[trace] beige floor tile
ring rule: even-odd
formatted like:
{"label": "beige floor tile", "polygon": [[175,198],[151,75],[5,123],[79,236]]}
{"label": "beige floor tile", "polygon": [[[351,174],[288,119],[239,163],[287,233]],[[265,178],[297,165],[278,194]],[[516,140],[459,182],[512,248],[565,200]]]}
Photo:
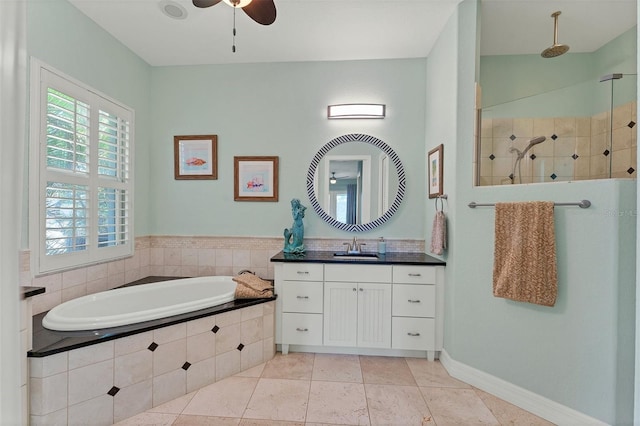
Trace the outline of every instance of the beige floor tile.
{"label": "beige floor tile", "polygon": [[171,426],[178,416],[177,414],[153,413],[145,412],[132,417],[128,419],[122,421],[115,424],[115,426]]}
{"label": "beige floor tile", "polygon": [[471,389],[445,388],[419,387],[435,421],[438,426],[458,426],[463,425],[467,426],[478,425],[499,425],[498,421],[484,404],[478,395]]}
{"label": "beige floor tile", "polygon": [[199,390],[186,407],[182,414],[240,418],[245,410],[258,381],[257,378],[229,377]]}
{"label": "beige floor tile", "polygon": [[379,384],[409,385],[416,386],[414,378],[404,358],[388,357],[360,356],[360,363],[363,375],[364,383]]}
{"label": "beige floor tile", "polygon": [[474,390],[497,419],[501,425],[518,426],[553,426],[554,424],[543,419],[533,414],[481,390],[474,388]]}
{"label": "beige floor tile", "polygon": [[243,418],[252,419],[278,420],[304,422],[306,416],[310,382],[302,380],[280,379],[261,378],[259,381],[244,413]]}
{"label": "beige floor tile", "polygon": [[435,425],[428,407],[419,389],[414,386],[406,386],[388,385],[366,384],[365,387],[370,418],[372,425],[414,425],[418,426],[427,425]]}
{"label": "beige floor tile", "polygon": [[242,419],[239,426],[305,426],[304,422],[294,422],[278,421],[255,419]]}
{"label": "beige floor tile", "polygon": [[195,395],[196,393],[195,391],[178,398],[150,409],[148,412],[152,412],[174,414],[180,414]]}
{"label": "beige floor tile", "polygon": [[439,361],[428,361],[427,359],[419,358],[405,358],[408,366],[413,375],[418,386],[433,387],[445,387],[466,388],[470,388],[470,385],[451,377]]}
{"label": "beige floor tile", "polygon": [[356,383],[332,382],[312,381],[309,396],[309,406],[307,412],[307,420],[311,422],[351,425],[369,425],[369,418],[364,385]]}
{"label": "beige floor tile", "polygon": [[207,416],[185,415],[180,415],[173,424],[172,426],[238,426],[241,419],[237,418],[215,417]]}
{"label": "beige floor tile", "polygon": [[355,355],[316,354],[313,369],[312,380],[345,382],[358,383],[363,383],[362,372],[360,366],[359,356]]}
{"label": "beige floor tile", "polygon": [[257,378],[261,377],[263,371],[266,364],[264,363],[262,364],[261,364],[241,372],[236,374],[235,376],[242,377],[253,377]]}
{"label": "beige floor tile", "polygon": [[266,378],[311,380],[312,373],[315,354],[305,353],[292,353],[285,355],[278,353],[274,358],[267,362],[264,369],[261,377]]}

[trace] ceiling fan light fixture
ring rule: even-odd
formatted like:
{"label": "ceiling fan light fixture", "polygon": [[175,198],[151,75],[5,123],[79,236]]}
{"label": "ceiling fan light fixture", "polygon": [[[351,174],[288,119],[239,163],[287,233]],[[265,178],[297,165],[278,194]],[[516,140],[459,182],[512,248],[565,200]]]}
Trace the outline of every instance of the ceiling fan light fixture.
{"label": "ceiling fan light fixture", "polygon": [[386,104],[338,104],[334,105],[328,105],[327,116],[330,119],[381,119],[385,117],[386,109]]}
{"label": "ceiling fan light fixture", "polygon": [[335,172],[332,172],[332,175],[329,181],[331,185],[332,184],[336,184],[337,180],[335,176]]}
{"label": "ceiling fan light fixture", "polygon": [[253,1],[251,0],[223,0],[224,2],[225,3],[232,7],[237,8],[242,8],[248,5]]}

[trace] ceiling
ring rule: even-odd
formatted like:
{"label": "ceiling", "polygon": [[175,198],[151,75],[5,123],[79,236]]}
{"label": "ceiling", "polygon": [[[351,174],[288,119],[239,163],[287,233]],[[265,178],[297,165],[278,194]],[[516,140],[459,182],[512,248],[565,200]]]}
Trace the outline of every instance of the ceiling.
{"label": "ceiling", "polygon": [[[274,0],[277,8],[277,18],[274,24],[267,26],[257,24],[239,10],[236,15],[236,53],[232,52],[233,8],[223,3],[204,9],[195,8],[189,0],[68,0],[76,7],[152,66],[278,62],[353,60],[426,57],[449,19],[453,14],[461,0]],[[556,10],[562,11],[559,21],[559,43],[571,45],[571,52],[591,52],[636,24],[636,0],[485,0],[482,4],[482,29],[481,54],[538,53],[553,44],[553,19],[549,16]],[[162,10],[169,3],[171,11],[181,6],[187,15],[182,19],[170,18]]]}

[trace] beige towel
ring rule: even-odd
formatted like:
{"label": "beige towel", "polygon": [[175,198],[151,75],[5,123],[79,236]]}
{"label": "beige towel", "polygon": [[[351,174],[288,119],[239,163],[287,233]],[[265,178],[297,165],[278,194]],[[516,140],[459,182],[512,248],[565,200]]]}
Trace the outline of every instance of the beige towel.
{"label": "beige towel", "polygon": [[236,286],[235,297],[237,299],[268,298],[273,297],[273,286],[271,282],[262,279],[251,273],[243,273],[232,278],[237,284]]}
{"label": "beige towel", "polygon": [[553,210],[554,202],[524,202],[520,203],[495,203],[495,245],[493,275],[493,296],[547,306],[554,306],[557,293],[557,269]]}
{"label": "beige towel", "polygon": [[432,231],[432,235],[430,248],[430,252],[439,255],[443,254],[444,250],[447,248],[446,223],[446,217],[443,211],[437,211],[433,222]]}

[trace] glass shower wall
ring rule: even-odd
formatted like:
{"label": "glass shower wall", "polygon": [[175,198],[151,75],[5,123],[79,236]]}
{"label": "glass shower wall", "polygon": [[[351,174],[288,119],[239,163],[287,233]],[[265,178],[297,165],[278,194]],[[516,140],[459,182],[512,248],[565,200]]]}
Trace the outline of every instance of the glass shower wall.
{"label": "glass shower wall", "polygon": [[[479,186],[617,178],[637,178],[636,76],[629,74],[601,81],[578,84],[572,87],[482,109],[478,163],[479,168],[478,179]],[[522,152],[528,146],[530,139],[545,135],[546,140],[533,146],[516,166],[518,151]],[[563,111],[574,111],[572,115],[562,114]]]}

